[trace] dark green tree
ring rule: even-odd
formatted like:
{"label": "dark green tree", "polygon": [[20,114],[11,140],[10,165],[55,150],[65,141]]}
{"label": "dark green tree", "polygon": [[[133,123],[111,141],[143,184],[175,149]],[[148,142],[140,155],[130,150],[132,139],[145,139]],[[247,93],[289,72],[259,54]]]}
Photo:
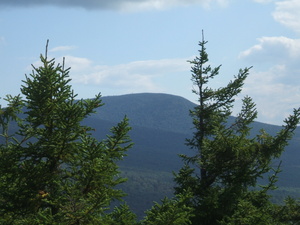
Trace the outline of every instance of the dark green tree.
{"label": "dark green tree", "polygon": [[116,207],[115,207],[113,212],[109,214],[107,214],[108,221],[110,221],[106,224],[113,225],[134,225],[138,224],[137,221],[137,217],[134,213],[130,211],[129,207],[126,203]]}
{"label": "dark green tree", "polygon": [[[56,65],[54,59],[48,60],[46,46],[46,55],[40,57],[42,65],[37,68],[33,66],[33,71],[31,75],[27,76],[21,88],[21,92],[25,97],[24,101],[19,96],[15,97],[7,96],[8,107],[0,109],[0,121],[2,129],[2,139],[0,147],[0,224],[112,224],[113,215],[119,218],[124,214],[129,213],[127,207],[116,208],[116,212],[110,216],[107,212],[113,200],[121,199],[124,193],[115,186],[125,181],[119,174],[116,162],[122,159],[126,151],[133,145],[128,135],[130,128],[126,117],[112,129],[106,139],[99,141],[92,136],[93,128],[83,125],[84,119],[96,111],[94,110],[102,105],[99,93],[94,99],[84,100],[76,100],[76,96],[71,88],[69,74],[69,69],[64,69],[64,63]],[[9,134],[9,124],[18,128],[17,133]],[[20,118],[21,109],[25,110],[25,116]]]}
{"label": "dark green tree", "polygon": [[166,197],[162,200],[161,204],[155,202],[151,209],[146,211],[146,216],[144,220],[142,221],[142,225],[187,225],[191,223],[190,218],[193,217],[193,213],[192,215],[193,208],[189,206],[188,206],[187,202],[189,198],[190,197],[188,191],[187,193],[181,194],[178,195],[171,199],[169,199]]}
{"label": "dark green tree", "polygon": [[[292,135],[299,121],[300,109],[295,109],[293,114],[285,120],[285,124],[280,132],[275,137],[268,135],[263,129],[257,135],[251,134],[251,123],[257,118],[257,111],[251,98],[247,96],[242,100],[243,104],[240,112],[233,123],[229,124],[229,118],[232,113],[233,104],[237,95],[241,92],[244,82],[248,75],[250,68],[242,69],[227,86],[216,89],[209,87],[209,81],[213,79],[219,74],[220,66],[213,68],[208,64],[208,55],[205,48],[206,42],[203,37],[200,43],[199,56],[190,62],[192,66],[192,80],[194,87],[193,91],[198,97],[198,105],[189,113],[193,119],[194,129],[193,137],[187,140],[187,144],[194,152],[190,155],[181,155],[184,165],[175,178],[176,183],[175,194],[183,193],[187,190],[192,192],[192,197],[189,204],[194,210],[195,216],[192,220],[192,224],[203,224],[211,225],[223,223],[234,224],[257,224],[257,218],[264,214],[264,221],[258,224],[272,224],[272,219],[270,215],[272,209],[267,191],[274,188],[274,179],[270,176],[270,184],[257,189],[257,181],[272,169],[271,164],[272,160],[280,156]],[[227,218],[235,218],[237,222],[242,215],[253,212],[250,222],[245,221],[235,223]]]}
{"label": "dark green tree", "polygon": [[296,200],[290,197],[289,197],[285,200],[285,204],[283,205],[276,206],[273,214],[274,218],[275,218],[282,224],[288,224],[299,225],[300,223],[300,200]]}

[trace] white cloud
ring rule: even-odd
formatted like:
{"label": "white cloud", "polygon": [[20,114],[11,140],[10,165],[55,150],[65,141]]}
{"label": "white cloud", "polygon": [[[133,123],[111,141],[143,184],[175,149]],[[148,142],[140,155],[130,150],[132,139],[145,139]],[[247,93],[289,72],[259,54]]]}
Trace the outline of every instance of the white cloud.
{"label": "white cloud", "polygon": [[282,125],[282,121],[293,111],[293,108],[300,108],[300,83],[295,78],[295,82],[285,83],[280,82],[276,79],[283,76],[288,79],[289,73],[289,69],[284,66],[275,66],[266,71],[260,72],[253,70],[250,74],[245,84],[245,87],[243,91],[253,98],[259,112],[258,117],[259,121],[261,121],[272,124]]}
{"label": "white cloud", "polygon": [[[58,63],[62,64],[63,62],[63,58],[65,58],[65,68],[71,67],[71,71],[73,72],[79,73],[83,71],[88,71],[92,66],[92,61],[86,58],[76,57],[70,55],[62,57],[54,57],[53,55],[49,55],[48,53],[48,59],[56,58],[56,63]],[[36,60],[32,65],[37,68],[41,66],[42,66],[42,64],[40,60]],[[32,67],[33,66],[29,65],[25,68],[25,71],[30,72],[32,71]]]}
{"label": "white cloud", "polygon": [[255,2],[265,4],[270,3],[275,1],[273,0],[252,0]]}
{"label": "white cloud", "polygon": [[291,39],[286,37],[280,36],[282,37],[263,37],[258,39],[259,43],[248,49],[240,53],[240,58],[245,58],[249,59],[254,62],[267,63],[265,62],[280,63],[291,63],[300,60],[300,39]]}
{"label": "white cloud", "polygon": [[195,5],[200,5],[206,8],[209,8],[213,3],[217,3],[218,5],[223,6],[223,7],[227,5],[229,0],[144,0],[140,1],[124,1],[120,8],[124,11],[139,11],[155,9],[160,10],[172,7],[184,6]]}
{"label": "white cloud", "polygon": [[286,0],[282,1],[276,2],[276,8],[274,13],[273,14],[274,19],[285,26],[286,26],[299,33],[300,33],[300,12],[299,14],[300,8],[300,1],[298,0]]}
{"label": "white cloud", "polygon": [[74,83],[79,83],[87,85],[97,85],[101,91],[101,87],[118,90],[122,89],[128,92],[161,92],[166,90],[157,80],[161,79],[165,76],[174,75],[183,71],[189,71],[190,67],[189,63],[187,63],[187,59],[168,59],[156,60],[136,61],[125,64],[113,65],[114,66],[100,65],[95,65],[90,61],[84,58],[79,58],[67,56],[66,59],[66,65],[71,66],[71,73],[70,73]]}
{"label": "white cloud", "polygon": [[292,112],[293,108],[297,108],[300,107],[300,56],[300,39],[292,39],[285,37],[263,37],[258,39],[259,43],[241,53],[239,57],[252,63],[253,63],[254,68],[246,82],[244,92],[253,97],[259,112],[259,120],[262,121],[274,124],[279,124],[278,121],[281,121],[288,116],[288,114]]}
{"label": "white cloud", "polygon": [[[194,57],[187,58],[167,59],[155,60],[135,61],[124,64],[112,65],[99,65],[87,58],[77,57],[69,55],[64,57],[65,59],[65,68],[71,67],[70,74],[73,84],[94,87],[92,88],[98,87],[99,91],[106,90],[110,90],[110,93],[123,93],[156,92],[171,92],[175,89],[173,87],[169,87],[171,82],[177,81],[182,79],[186,80],[182,73],[188,74],[190,70],[190,64],[186,61],[191,59]],[[63,57],[56,57],[56,63],[63,63]],[[39,60],[32,64],[36,67],[42,66]],[[29,74],[32,69],[30,65],[25,69]],[[54,56],[51,55],[47,57],[50,59]]]}
{"label": "white cloud", "polygon": [[76,48],[76,46],[59,46],[55,47],[49,50],[49,52],[55,52],[64,51],[68,51],[72,50]]}
{"label": "white cloud", "polygon": [[[70,78],[72,79],[72,83],[78,87],[83,86],[89,87],[112,94],[136,93],[145,92],[157,92],[170,93],[176,91],[176,93],[183,90],[176,89],[176,79],[178,83],[180,79],[187,80],[182,74],[188,74],[190,69],[190,64],[186,61],[192,59],[193,57],[188,58],[168,59],[155,60],[135,61],[124,64],[112,65],[98,65],[89,59],[85,58],[68,55],[69,56],[65,56],[65,68],[71,67],[70,74]],[[32,64],[36,67],[42,66],[39,60]],[[56,57],[56,63],[62,63],[62,57]],[[29,66],[25,69],[29,74],[33,67]],[[174,82],[174,87],[170,87],[170,82]],[[54,56],[48,56],[49,59]]]}
{"label": "white cloud", "polygon": [[[92,65],[92,61],[86,58],[76,57],[69,55],[64,57],[65,59],[65,63],[66,67],[71,67],[71,70],[75,72],[80,72],[85,71],[90,69]],[[61,62],[62,60],[62,56],[60,60]]]}

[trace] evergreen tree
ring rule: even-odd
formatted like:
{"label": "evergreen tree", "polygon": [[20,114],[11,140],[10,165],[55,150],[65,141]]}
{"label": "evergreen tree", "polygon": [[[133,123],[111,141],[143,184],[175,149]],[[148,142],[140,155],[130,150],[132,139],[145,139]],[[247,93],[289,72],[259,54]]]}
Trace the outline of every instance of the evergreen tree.
{"label": "evergreen tree", "polygon": [[144,220],[142,221],[142,225],[187,225],[191,223],[190,218],[194,216],[193,215],[192,213],[193,209],[189,206],[188,207],[187,202],[189,198],[189,193],[184,193],[184,195],[180,194],[175,197],[171,199],[169,199],[166,197],[163,199],[161,204],[155,202],[151,209],[146,211],[146,216]]}
{"label": "evergreen tree", "polygon": [[[232,113],[232,109],[235,98],[241,91],[249,72],[250,68],[241,69],[238,74],[227,86],[216,89],[210,88],[208,83],[219,74],[220,66],[213,68],[208,64],[208,55],[205,48],[206,42],[203,37],[200,43],[199,56],[190,62],[192,66],[192,82],[195,87],[193,91],[198,97],[198,105],[189,113],[193,119],[194,129],[193,137],[187,140],[187,144],[193,151],[193,155],[181,155],[184,165],[175,178],[176,183],[175,194],[183,193],[187,190],[191,192],[193,196],[190,200],[190,205],[194,210],[195,217],[193,217],[192,224],[210,225],[219,224],[269,224],[273,222],[270,215],[272,209],[267,191],[274,188],[274,177],[270,177],[270,183],[260,189],[255,188],[257,184],[257,180],[272,169],[271,164],[272,160],[280,156],[292,135],[299,121],[300,115],[300,109],[295,109],[293,114],[285,120],[285,124],[282,129],[276,136],[272,137],[262,130],[256,136],[250,135],[251,124],[257,116],[255,105],[250,97],[246,96],[243,100],[242,109],[232,124],[228,124],[228,118]],[[251,212],[253,217],[239,220],[246,214]],[[257,223],[259,216],[263,219],[261,223]]]}
{"label": "evergreen tree", "polygon": [[115,207],[113,212],[109,214],[107,214],[108,221],[111,221],[107,224],[112,225],[134,225],[138,224],[137,221],[137,217],[134,213],[130,211],[129,207],[126,203],[116,207]]}
{"label": "evergreen tree", "polygon": [[[111,134],[101,141],[97,141],[92,135],[93,128],[83,125],[83,120],[94,112],[96,108],[102,106],[99,93],[94,99],[84,100],[76,100],[76,96],[71,88],[69,74],[69,69],[65,69],[64,65],[56,65],[54,59],[48,60],[46,46],[46,55],[40,57],[42,65],[38,68],[34,67],[31,75],[27,76],[21,88],[21,92],[26,97],[23,101],[20,96],[14,97],[8,96],[8,107],[0,109],[0,121],[2,128],[2,141],[0,147],[0,224],[112,224],[112,215],[120,216],[129,212],[127,207],[116,208],[115,214],[106,215],[112,200],[119,199],[125,194],[121,191],[114,187],[125,181],[119,174],[116,162],[122,159],[126,151],[133,145],[128,135],[130,129],[126,116],[121,122],[111,129]],[[16,127],[16,122],[19,129],[16,134],[10,134],[8,130],[9,123]],[[23,107],[25,111],[25,116],[22,120],[18,115]]]}
{"label": "evergreen tree", "polygon": [[288,224],[299,225],[300,223],[300,199],[296,200],[290,197],[289,197],[285,200],[285,204],[283,205],[275,206],[275,208],[273,211],[273,215],[280,223],[277,224]]}

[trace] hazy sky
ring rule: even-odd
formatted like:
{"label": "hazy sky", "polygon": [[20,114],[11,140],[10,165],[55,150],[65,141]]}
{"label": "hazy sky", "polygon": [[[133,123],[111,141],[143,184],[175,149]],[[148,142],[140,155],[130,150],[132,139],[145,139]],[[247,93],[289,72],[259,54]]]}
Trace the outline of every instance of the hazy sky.
{"label": "hazy sky", "polygon": [[31,74],[31,64],[39,66],[39,55],[45,52],[46,40],[50,39],[48,57],[55,57],[58,63],[65,55],[67,66],[71,67],[70,75],[72,79],[73,88],[80,98],[91,98],[100,91],[103,96],[145,92],[158,92],[179,95],[193,101],[198,98],[191,93],[192,84],[190,80],[190,65],[187,61],[197,54],[202,28],[208,41],[207,49],[212,67],[222,64],[220,75],[213,83],[214,87],[225,86],[241,68],[253,66],[240,98],[246,95],[252,96],[257,105],[260,121],[275,124],[282,124],[283,119],[296,107],[300,107],[300,0],[125,0],[0,0],[0,56],[1,64],[0,71],[1,81],[0,96],[3,97],[7,94],[17,95],[26,74]]}

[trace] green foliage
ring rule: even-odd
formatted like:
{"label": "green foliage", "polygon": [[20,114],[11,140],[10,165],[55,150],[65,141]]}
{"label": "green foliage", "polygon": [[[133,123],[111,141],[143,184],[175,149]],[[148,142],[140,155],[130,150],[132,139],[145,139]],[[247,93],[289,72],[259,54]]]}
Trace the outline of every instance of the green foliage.
{"label": "green foliage", "polygon": [[[76,96],[71,88],[69,76],[69,69],[64,69],[64,65],[55,65],[54,59],[48,61],[46,52],[46,57],[41,56],[42,65],[38,68],[34,67],[31,76],[27,76],[21,89],[25,101],[18,96],[14,98],[9,96],[7,98],[9,104],[6,109],[1,109],[0,119],[2,130],[2,136],[6,140],[0,147],[0,224],[110,224],[111,219],[105,214],[110,205],[112,200],[119,199],[125,194],[120,190],[114,188],[121,183],[126,180],[120,177],[116,162],[122,159],[126,151],[132,146],[128,133],[130,129],[127,117],[111,129],[111,134],[101,141],[96,140],[92,135],[93,129],[81,124],[84,119],[94,113],[96,108],[102,106],[100,94],[90,100],[75,100]],[[17,121],[19,128],[17,133],[12,135],[8,134],[8,127],[11,120]],[[16,116],[24,105],[26,117],[22,120]]]}
{"label": "green foliage", "polygon": [[[255,189],[258,179],[262,177],[272,169],[271,164],[272,160],[279,157],[291,138],[300,118],[300,109],[295,109],[293,114],[284,121],[285,125],[274,137],[262,130],[254,137],[250,137],[251,125],[257,115],[255,105],[250,97],[244,97],[241,111],[232,124],[228,124],[229,117],[232,113],[233,104],[237,95],[241,92],[244,82],[248,75],[250,68],[241,69],[236,77],[223,88],[213,89],[208,86],[209,81],[218,75],[220,66],[213,69],[208,64],[208,57],[205,47],[204,37],[200,44],[199,56],[192,61],[192,80],[195,87],[193,91],[198,97],[198,105],[190,112],[195,129],[193,137],[187,140],[187,145],[196,153],[191,156],[181,155],[185,165],[175,176],[176,185],[175,194],[183,193],[188,189],[192,191],[192,197],[189,205],[193,207],[195,216],[192,220],[193,224],[219,224],[222,220],[223,224],[273,224],[268,209],[270,203],[267,191],[274,189],[277,175],[269,177],[269,184],[259,189]],[[263,204],[253,204],[264,199]]]}
{"label": "green foliage", "polygon": [[142,224],[149,225],[185,225],[190,224],[190,217],[192,217],[192,208],[186,205],[187,201],[190,197],[191,196],[177,195],[175,198],[171,199],[166,198],[162,199],[162,203],[161,204],[157,203],[156,202],[150,210],[146,211],[146,216],[144,220],[143,219]]}
{"label": "green foliage", "polygon": [[129,207],[127,204],[123,204],[118,207],[115,207],[113,212],[108,215],[108,216],[111,220],[110,224],[113,225],[133,225],[137,224],[136,219],[136,215],[130,211]]}
{"label": "green foliage", "polygon": [[296,200],[290,197],[288,197],[287,199],[286,197],[285,203],[284,205],[280,205],[275,208],[274,213],[274,218],[275,218],[283,224],[293,224],[295,225],[300,224],[300,201],[298,200]]}
{"label": "green foliage", "polygon": [[265,192],[249,192],[244,198],[239,200],[237,207],[233,215],[226,217],[219,223],[223,225],[247,224],[270,225],[284,225],[291,224],[295,225],[300,224],[300,206],[299,201],[289,197],[285,200],[285,205],[280,205],[272,204],[269,200],[269,196],[266,195]]}
{"label": "green foliage", "polygon": [[[267,225],[271,225],[278,224],[274,218],[273,218],[271,213],[272,211],[271,209],[272,205],[268,203],[270,202],[265,202],[266,198],[265,196],[260,196],[258,197],[263,197],[260,199],[256,199],[257,196],[251,196],[251,198],[242,199],[241,197],[238,202],[236,208],[232,216],[225,216],[223,220],[219,223],[222,225],[234,225],[239,224],[244,225],[248,224]],[[259,201],[258,202],[254,201],[253,201],[252,197],[253,198]],[[259,206],[262,205],[263,207]]]}

